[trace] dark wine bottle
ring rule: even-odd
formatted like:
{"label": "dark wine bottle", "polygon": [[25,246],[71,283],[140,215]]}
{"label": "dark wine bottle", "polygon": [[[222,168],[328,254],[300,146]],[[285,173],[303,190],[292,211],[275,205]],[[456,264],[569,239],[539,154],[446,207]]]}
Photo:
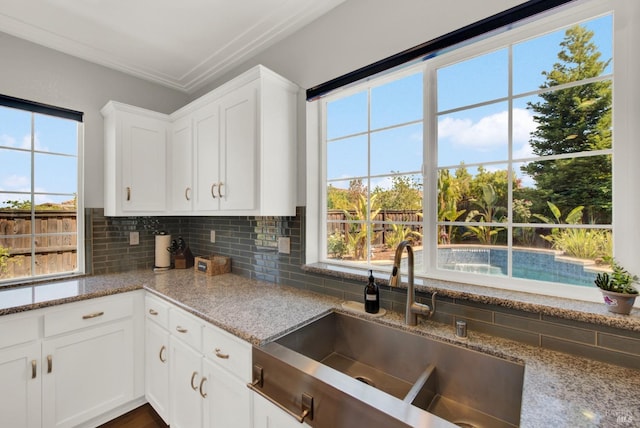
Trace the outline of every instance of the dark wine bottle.
{"label": "dark wine bottle", "polygon": [[369,281],[364,291],[364,304],[366,312],[374,314],[379,312],[379,287],[375,284],[373,275],[370,269]]}

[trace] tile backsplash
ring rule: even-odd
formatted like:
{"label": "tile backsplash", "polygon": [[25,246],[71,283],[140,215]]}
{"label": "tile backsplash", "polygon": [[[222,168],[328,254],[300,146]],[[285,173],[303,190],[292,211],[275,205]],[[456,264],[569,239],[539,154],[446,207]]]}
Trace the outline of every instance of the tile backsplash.
{"label": "tile backsplash", "polygon": [[[104,217],[102,209],[88,209],[86,215],[87,272],[102,274],[138,269],[153,269],[155,246],[154,230],[165,230],[174,238],[183,237],[194,255],[224,255],[232,258],[232,272],[240,275],[326,294],[347,300],[361,300],[365,283],[303,271],[304,253],[305,207],[299,207],[295,217],[257,217],[253,216],[233,217]],[[640,332],[619,329],[552,317],[542,314],[443,297],[439,297],[435,320],[453,326],[458,319],[467,321],[470,332],[477,331],[514,340],[519,342],[629,367],[640,370]],[[406,294],[404,290],[381,286],[381,307],[404,313]],[[290,254],[278,253],[278,237],[290,237]],[[129,234],[132,230],[140,232],[140,245],[129,246]],[[215,230],[215,243],[210,242],[210,230]],[[419,296],[419,300],[428,301],[428,296]]]}

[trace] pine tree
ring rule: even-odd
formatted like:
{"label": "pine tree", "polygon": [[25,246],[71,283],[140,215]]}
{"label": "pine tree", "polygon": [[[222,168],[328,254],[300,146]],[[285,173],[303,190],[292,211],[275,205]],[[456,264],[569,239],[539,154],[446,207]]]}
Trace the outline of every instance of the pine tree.
{"label": "pine tree", "polygon": [[[531,102],[527,105],[533,110],[537,128],[532,134],[530,141],[534,154],[541,156],[591,151],[610,148],[612,142],[611,123],[611,81],[603,80],[551,91],[540,94],[541,102]],[[562,212],[569,211],[577,206],[584,205],[585,222],[607,223],[611,221],[611,156],[594,156],[548,161],[531,162],[521,168],[535,179],[540,196],[558,206]],[[551,88],[560,85],[600,76],[609,64],[610,60],[603,61],[597,47],[591,40],[595,33],[579,25],[568,29],[562,42],[558,58],[551,71],[542,73],[547,78],[541,88]]]}

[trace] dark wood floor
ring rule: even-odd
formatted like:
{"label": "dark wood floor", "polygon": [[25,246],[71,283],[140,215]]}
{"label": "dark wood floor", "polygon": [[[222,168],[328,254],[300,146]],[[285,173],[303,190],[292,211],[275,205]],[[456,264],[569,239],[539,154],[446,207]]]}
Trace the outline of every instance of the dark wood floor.
{"label": "dark wood floor", "polygon": [[168,428],[168,424],[167,426],[148,403],[123,415],[118,418],[100,426],[99,428]]}

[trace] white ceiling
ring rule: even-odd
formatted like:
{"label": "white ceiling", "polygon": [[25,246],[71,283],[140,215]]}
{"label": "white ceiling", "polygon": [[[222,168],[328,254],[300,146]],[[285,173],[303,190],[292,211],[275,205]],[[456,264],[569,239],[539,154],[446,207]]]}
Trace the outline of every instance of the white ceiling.
{"label": "white ceiling", "polygon": [[0,0],[0,31],[31,41],[44,46],[189,93],[194,92],[235,66],[298,30],[345,0]]}

